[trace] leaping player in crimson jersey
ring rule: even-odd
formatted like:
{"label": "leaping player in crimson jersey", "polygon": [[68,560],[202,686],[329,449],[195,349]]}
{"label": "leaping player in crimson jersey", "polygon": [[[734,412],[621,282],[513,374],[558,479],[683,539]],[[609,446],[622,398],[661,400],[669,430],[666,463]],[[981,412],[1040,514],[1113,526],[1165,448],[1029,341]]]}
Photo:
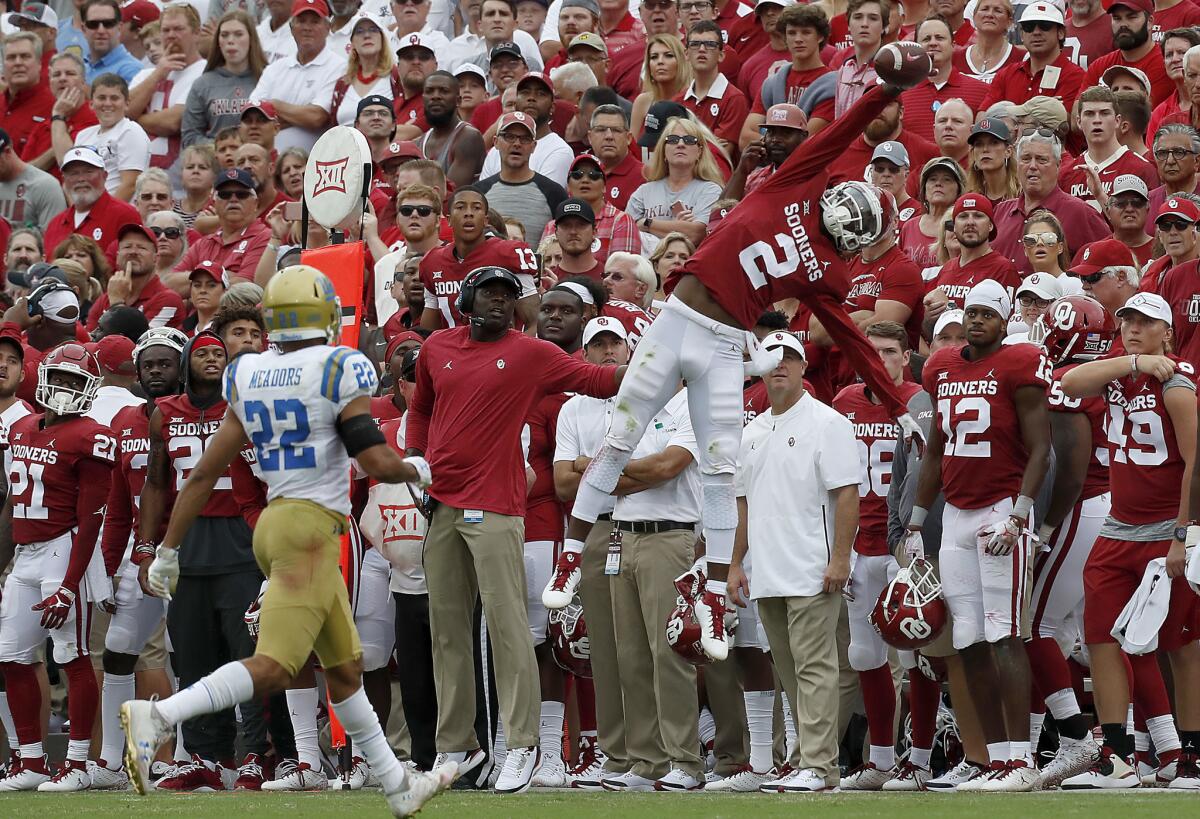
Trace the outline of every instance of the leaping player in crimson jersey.
{"label": "leaping player in crimson jersey", "polygon": [[1046,392],[1050,382],[1049,366],[1040,348],[1030,344],[1002,345],[1012,306],[1005,287],[989,279],[970,289],[964,303],[967,346],[939,350],[924,364],[923,385],[935,402],[935,419],[919,478],[916,500],[908,528],[919,535],[928,509],[940,489],[945,495],[940,563],[944,592],[953,616],[953,642],[961,657],[968,682],[974,691],[994,693],[1000,707],[978,709],[990,759],[990,770],[956,786],[963,791],[1030,791],[1038,781],[1029,741],[1030,667],[1023,642],[1032,546],[1028,533],[1033,503],[1049,466],[1050,434]]}
{"label": "leaping player in crimson jersey", "polygon": [[723,623],[726,581],[738,518],[733,478],[742,432],[743,353],[749,340],[754,374],[775,368],[782,352],[765,353],[749,331],[763,311],[782,299],[797,298],[813,311],[855,368],[910,434],[917,429],[876,353],[841,306],[849,289],[847,259],[878,240],[885,228],[883,192],[864,183],[848,182],[827,191],[829,164],[902,89],[890,83],[869,91],[848,112],[790,156],[766,183],[744,199],[685,264],[670,299],[639,344],[619,394],[603,446],[582,480],[555,574],[543,595],[548,609],[568,606],[579,582],[581,551],[595,519],[604,510],[624,468],[650,420],[672,397],[680,380],[687,380],[690,412],[699,444],[709,581],[696,607],[704,652],[717,661],[729,653]]}

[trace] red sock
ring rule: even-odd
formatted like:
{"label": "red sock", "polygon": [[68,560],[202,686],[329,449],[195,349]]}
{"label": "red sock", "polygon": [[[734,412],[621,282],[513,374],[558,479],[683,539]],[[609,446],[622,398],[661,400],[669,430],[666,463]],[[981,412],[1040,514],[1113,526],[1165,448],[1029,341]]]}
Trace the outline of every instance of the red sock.
{"label": "red sock", "polygon": [[80,657],[62,666],[67,677],[68,691],[68,715],[70,719],[70,740],[83,740],[90,739],[99,701],[99,690],[91,662],[88,657]]}
{"label": "red sock", "polygon": [[1070,671],[1058,643],[1053,638],[1041,637],[1036,638],[1025,644],[1033,679],[1037,681],[1037,686],[1043,694],[1050,694],[1072,687]]}
{"label": "red sock", "polygon": [[1133,684],[1131,694],[1140,711],[1147,719],[1157,716],[1171,713],[1170,703],[1155,653],[1142,655],[1129,656],[1128,661],[1132,670]]}
{"label": "red sock", "polygon": [[930,679],[918,669],[910,669],[908,673],[909,682],[912,743],[914,748],[927,749],[932,748],[936,727],[937,716],[941,695],[941,684]]}
{"label": "red sock", "polygon": [[14,662],[0,663],[4,675],[9,705],[20,744],[31,745],[42,741],[40,721],[41,707],[41,692],[33,666]]}
{"label": "red sock", "polygon": [[595,690],[593,680],[589,678],[575,677],[576,695],[579,718],[578,731],[583,732],[593,732],[597,730],[595,700]]}
{"label": "red sock", "polygon": [[889,665],[885,663],[879,667],[868,671],[860,671],[858,674],[865,707],[871,744],[877,746],[889,746],[894,744],[895,697],[895,688]]}

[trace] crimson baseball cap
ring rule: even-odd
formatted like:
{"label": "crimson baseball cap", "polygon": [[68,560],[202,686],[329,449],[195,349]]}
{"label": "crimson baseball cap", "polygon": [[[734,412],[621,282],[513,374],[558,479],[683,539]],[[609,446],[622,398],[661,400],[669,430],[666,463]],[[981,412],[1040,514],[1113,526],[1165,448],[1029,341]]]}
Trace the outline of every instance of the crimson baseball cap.
{"label": "crimson baseball cap", "polygon": [[327,19],[331,16],[329,8],[325,0],[294,0],[291,11],[293,17],[305,12],[311,12]]}
{"label": "crimson baseball cap", "polygon": [[158,7],[150,0],[128,0],[120,6],[123,22],[130,23],[139,28],[159,19],[161,13]]}
{"label": "crimson baseball cap", "polygon": [[1080,259],[1080,263],[1068,270],[1072,274],[1078,276],[1085,276],[1094,274],[1105,268],[1117,266],[1127,267],[1132,266],[1137,267],[1136,261],[1130,248],[1118,240],[1110,238],[1094,242],[1084,246]]}
{"label": "crimson baseball cap", "polygon": [[256,110],[269,120],[278,122],[278,114],[272,102],[268,101],[254,101],[247,104],[241,112],[240,118],[244,118],[248,111]]}
{"label": "crimson baseball cap", "polygon": [[552,95],[556,92],[553,83],[547,74],[540,72],[529,72],[517,81],[518,91],[522,85],[530,81],[540,82]]}
{"label": "crimson baseball cap", "polygon": [[1104,0],[1103,7],[1106,12],[1111,13],[1116,8],[1120,6],[1124,6],[1132,10],[1145,12],[1148,15],[1153,15],[1154,9],[1153,0]]}
{"label": "crimson baseball cap", "polygon": [[513,111],[504,114],[500,119],[496,131],[497,134],[501,133],[511,126],[518,126],[527,129],[536,139],[536,125],[533,119],[524,113],[517,111]]}
{"label": "crimson baseball cap", "polygon": [[400,345],[409,342],[415,342],[419,345],[424,343],[424,338],[414,331],[410,330],[404,330],[395,334],[389,341],[386,347],[385,354],[383,361],[386,367],[386,363],[391,361]]}
{"label": "crimson baseball cap", "polygon": [[576,156],[571,163],[570,170],[574,171],[576,167],[582,164],[594,164],[606,177],[607,175],[602,162],[594,155],[588,153],[584,153]]}
{"label": "crimson baseball cap", "polygon": [[1200,206],[1188,199],[1181,197],[1169,197],[1163,204],[1155,219],[1156,223],[1166,217],[1173,217],[1180,218],[1193,223],[1200,222]]}
{"label": "crimson baseball cap", "polygon": [[135,375],[136,371],[133,359],[135,344],[130,338],[121,334],[112,334],[104,337],[98,341],[87,345],[99,363],[107,372],[129,375]]}
{"label": "crimson baseball cap", "polygon": [[197,274],[207,275],[215,281],[221,283],[224,288],[228,289],[230,285],[230,281],[228,273],[224,267],[211,260],[204,260],[189,272],[189,280],[194,279]]}
{"label": "crimson baseball cap", "polygon": [[986,196],[976,193],[969,193],[963,195],[955,202],[951,218],[955,218],[963,212],[972,211],[983,213],[991,220],[993,219],[993,208],[990,200]]}
{"label": "crimson baseball cap", "polygon": [[780,103],[770,107],[766,112],[762,128],[779,127],[805,131],[808,131],[808,118],[804,111],[796,105],[785,103]]}
{"label": "crimson baseball cap", "polygon": [[119,229],[116,236],[118,243],[128,233],[135,232],[144,237],[150,242],[152,246],[157,246],[157,238],[150,229],[139,222],[129,222],[122,225]]}
{"label": "crimson baseball cap", "polygon": [[424,158],[419,147],[415,142],[407,140],[397,141],[389,144],[380,159],[378,164],[382,166],[386,162],[396,159],[402,159],[407,160]]}
{"label": "crimson baseball cap", "polygon": [[23,362],[24,358],[24,347],[20,332],[12,327],[6,327],[0,330],[0,342],[8,342],[14,346],[17,355]]}

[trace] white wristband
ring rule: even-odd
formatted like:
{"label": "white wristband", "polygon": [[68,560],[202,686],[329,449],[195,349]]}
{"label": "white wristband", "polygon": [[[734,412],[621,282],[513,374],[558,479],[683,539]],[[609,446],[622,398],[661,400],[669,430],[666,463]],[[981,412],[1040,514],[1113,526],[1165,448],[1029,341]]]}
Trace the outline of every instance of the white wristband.
{"label": "white wristband", "polygon": [[1028,519],[1034,503],[1033,499],[1027,496],[1021,495],[1016,501],[1012,515],[1024,521]]}
{"label": "white wristband", "polygon": [[923,527],[925,521],[928,514],[928,509],[924,507],[914,506],[910,515],[909,526]]}

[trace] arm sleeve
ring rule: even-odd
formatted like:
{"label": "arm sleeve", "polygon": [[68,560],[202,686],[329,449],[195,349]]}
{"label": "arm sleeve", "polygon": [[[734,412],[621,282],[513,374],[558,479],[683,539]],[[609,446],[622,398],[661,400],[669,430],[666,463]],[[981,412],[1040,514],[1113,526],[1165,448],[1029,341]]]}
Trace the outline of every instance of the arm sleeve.
{"label": "arm sleeve", "polygon": [[693,217],[697,220],[707,224],[712,207],[720,199],[722,188],[714,183],[708,183],[698,192],[693,209]]}
{"label": "arm sleeve", "polygon": [[901,398],[895,386],[883,367],[878,353],[838,303],[828,293],[819,293],[808,302],[809,307],[850,362],[853,370],[861,376],[867,385],[880,399],[892,417],[898,417],[907,412],[906,403]]}
{"label": "arm sleeve", "polygon": [[635,190],[630,196],[627,202],[626,209],[626,213],[637,222],[644,218],[646,214],[643,193],[643,189],[647,183],[644,183]]}
{"label": "arm sleeve", "polygon": [[105,563],[106,572],[110,577],[116,574],[132,531],[133,521],[133,506],[128,483],[124,475],[115,467],[111,481],[111,487],[107,499],[101,546]]}
{"label": "arm sleeve", "polygon": [[188,147],[200,140],[206,135],[207,125],[205,112],[207,100],[199,89],[192,88],[194,92],[188,96],[181,124],[181,134],[183,146]]}
{"label": "arm sleeve", "polygon": [[696,437],[692,425],[686,401],[681,407],[679,412],[675,413],[678,425],[675,431],[667,442],[667,447],[673,446],[685,449],[691,454],[694,460],[698,462],[700,458]]}
{"label": "arm sleeve", "polygon": [[553,456],[553,462],[566,461],[573,461],[581,454],[578,436],[578,416],[576,410],[579,398],[572,398],[565,404],[560,412],[555,437],[556,444]]}
{"label": "arm sleeve", "polygon": [[[540,386],[544,393],[559,392],[576,392],[599,398],[606,398],[615,395],[618,389],[615,379],[617,367],[594,365],[573,357],[547,342],[537,342],[542,352],[542,366],[533,370],[540,373]],[[418,380],[418,391],[421,384]]]}
{"label": "arm sleeve", "polygon": [[542,165],[541,174],[548,178],[561,188],[566,185],[571,165],[574,159],[574,155],[569,146],[565,142],[553,149]]}
{"label": "arm sleeve", "polygon": [[642,244],[637,225],[628,213],[620,212],[614,219],[608,250],[609,255],[619,251],[637,254],[641,254]]}
{"label": "arm sleeve", "polygon": [[136,125],[128,130],[119,145],[119,153],[118,170],[124,171],[129,170],[143,171],[149,167],[150,157],[150,140],[145,131]]}
{"label": "arm sleeve", "polygon": [[93,554],[103,521],[104,504],[111,489],[112,462],[89,457],[80,459],[78,468],[79,488],[76,504],[77,527],[66,572],[62,584],[73,590],[77,590]]}

